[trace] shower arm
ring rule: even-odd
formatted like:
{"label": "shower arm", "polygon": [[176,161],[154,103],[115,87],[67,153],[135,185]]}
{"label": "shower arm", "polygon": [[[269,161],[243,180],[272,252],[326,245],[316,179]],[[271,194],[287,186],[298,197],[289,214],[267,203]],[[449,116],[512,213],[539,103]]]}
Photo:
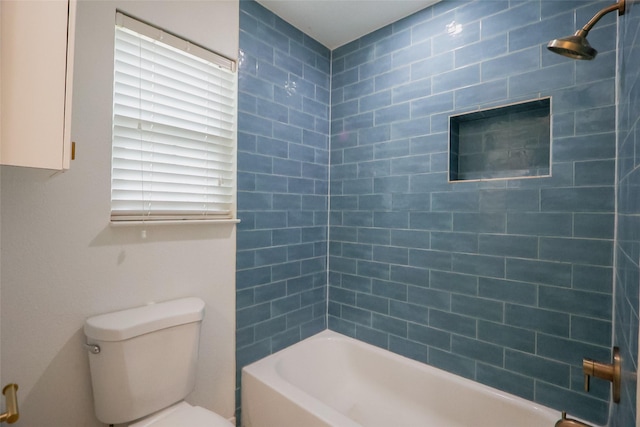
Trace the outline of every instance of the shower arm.
{"label": "shower arm", "polygon": [[611,5],[601,10],[581,29],[574,34],[585,38],[588,33],[602,17],[613,11],[618,10],[618,15],[620,16],[624,15],[625,11],[625,0],[619,0],[619,2]]}

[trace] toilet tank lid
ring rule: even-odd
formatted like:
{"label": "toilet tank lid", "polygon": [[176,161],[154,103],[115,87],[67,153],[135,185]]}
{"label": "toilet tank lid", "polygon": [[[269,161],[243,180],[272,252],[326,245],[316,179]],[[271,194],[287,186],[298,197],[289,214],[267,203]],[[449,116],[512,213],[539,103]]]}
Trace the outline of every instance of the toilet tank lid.
{"label": "toilet tank lid", "polygon": [[204,316],[204,301],[196,297],[189,297],[176,300],[168,301],[96,316],[87,319],[84,326],[84,333],[89,338],[104,341],[121,341],[158,330],[189,323],[201,321]]}

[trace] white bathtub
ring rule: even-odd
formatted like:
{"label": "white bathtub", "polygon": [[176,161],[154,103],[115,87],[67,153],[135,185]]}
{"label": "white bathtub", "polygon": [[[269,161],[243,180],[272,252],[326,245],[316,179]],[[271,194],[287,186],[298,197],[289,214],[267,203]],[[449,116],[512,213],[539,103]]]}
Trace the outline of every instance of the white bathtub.
{"label": "white bathtub", "polygon": [[553,427],[561,413],[514,396],[327,330],[321,333],[245,367],[242,371],[242,419],[244,427],[314,427],[318,426],[351,427]]}

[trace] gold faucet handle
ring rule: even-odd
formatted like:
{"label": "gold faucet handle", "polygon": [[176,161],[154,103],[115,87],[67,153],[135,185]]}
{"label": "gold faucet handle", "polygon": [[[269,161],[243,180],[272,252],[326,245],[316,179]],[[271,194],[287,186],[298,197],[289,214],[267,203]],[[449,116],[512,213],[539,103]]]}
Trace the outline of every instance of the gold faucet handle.
{"label": "gold faucet handle", "polygon": [[584,390],[585,392],[589,392],[590,388],[590,380],[591,376],[595,374],[595,362],[592,360],[584,357],[583,362],[584,384]]}
{"label": "gold faucet handle", "polygon": [[583,371],[585,379],[585,391],[588,392],[590,385],[590,377],[593,376],[612,382],[612,387],[613,401],[618,404],[620,400],[621,366],[621,359],[618,347],[614,347],[613,352],[612,363],[604,363],[585,358],[583,360]]}

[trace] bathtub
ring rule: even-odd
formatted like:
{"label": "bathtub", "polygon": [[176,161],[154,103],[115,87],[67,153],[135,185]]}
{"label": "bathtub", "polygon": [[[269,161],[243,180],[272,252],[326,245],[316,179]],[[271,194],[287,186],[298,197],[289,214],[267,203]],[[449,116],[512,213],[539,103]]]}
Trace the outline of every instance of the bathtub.
{"label": "bathtub", "polygon": [[553,427],[561,413],[520,398],[463,378],[331,331],[327,330],[245,367],[242,371],[242,426],[249,427],[471,427]]}

